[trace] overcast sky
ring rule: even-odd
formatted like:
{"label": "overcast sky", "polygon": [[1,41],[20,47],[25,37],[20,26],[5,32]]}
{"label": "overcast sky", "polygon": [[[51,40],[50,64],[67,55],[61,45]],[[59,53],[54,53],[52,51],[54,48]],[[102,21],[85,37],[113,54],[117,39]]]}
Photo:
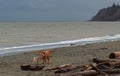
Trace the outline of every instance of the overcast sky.
{"label": "overcast sky", "polygon": [[119,3],[120,3],[120,0],[0,0],[0,21],[83,21],[91,19],[91,17],[92,17],[97,13],[99,9],[107,7],[112,5],[114,3],[112,2]]}

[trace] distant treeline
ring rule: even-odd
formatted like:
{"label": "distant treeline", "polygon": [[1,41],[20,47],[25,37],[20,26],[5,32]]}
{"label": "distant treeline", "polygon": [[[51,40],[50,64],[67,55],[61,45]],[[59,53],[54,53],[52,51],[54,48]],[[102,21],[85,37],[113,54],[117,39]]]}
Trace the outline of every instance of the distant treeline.
{"label": "distant treeline", "polygon": [[90,20],[93,21],[120,21],[120,5],[118,4],[113,3],[113,5],[109,7],[98,10],[100,11]]}

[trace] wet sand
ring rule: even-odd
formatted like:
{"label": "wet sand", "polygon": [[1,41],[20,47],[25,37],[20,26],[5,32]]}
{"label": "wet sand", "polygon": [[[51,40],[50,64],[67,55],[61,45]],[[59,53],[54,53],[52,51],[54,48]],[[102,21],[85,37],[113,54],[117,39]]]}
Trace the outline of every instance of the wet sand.
{"label": "wet sand", "polygon": [[[108,55],[112,52],[115,51],[119,51],[120,49],[120,41],[114,41],[112,42],[108,42],[98,43],[83,45],[79,46],[75,46],[59,48],[51,49],[52,51],[51,61],[50,64],[45,64],[45,68],[41,71],[22,71],[19,66],[19,65],[26,64],[32,64],[32,60],[34,56],[36,56],[38,55],[34,52],[19,54],[10,56],[0,57],[0,75],[3,76],[56,76],[58,75],[54,74],[54,71],[42,71],[45,70],[47,68],[48,68],[61,65],[64,64],[72,64],[70,63],[82,65],[89,64],[93,63],[92,62],[91,60],[94,58],[99,58],[108,59]],[[39,65],[42,65],[41,59],[39,62]]]}

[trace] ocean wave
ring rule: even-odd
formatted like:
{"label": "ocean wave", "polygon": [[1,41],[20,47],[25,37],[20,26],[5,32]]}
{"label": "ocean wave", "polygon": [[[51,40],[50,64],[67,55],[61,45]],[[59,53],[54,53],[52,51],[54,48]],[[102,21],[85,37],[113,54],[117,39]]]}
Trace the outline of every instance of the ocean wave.
{"label": "ocean wave", "polygon": [[120,40],[120,34],[115,34],[117,35],[108,35],[100,37],[94,37],[86,38],[75,40],[62,41],[58,42],[50,43],[41,44],[31,45],[20,46],[8,47],[4,48],[0,48],[0,56],[4,56],[10,54],[18,53],[22,52],[26,52],[33,51],[39,49],[39,50],[46,49],[50,48],[48,49],[52,48],[65,47],[73,45],[77,46],[78,45],[82,45],[94,43],[105,42],[109,41],[113,41]]}

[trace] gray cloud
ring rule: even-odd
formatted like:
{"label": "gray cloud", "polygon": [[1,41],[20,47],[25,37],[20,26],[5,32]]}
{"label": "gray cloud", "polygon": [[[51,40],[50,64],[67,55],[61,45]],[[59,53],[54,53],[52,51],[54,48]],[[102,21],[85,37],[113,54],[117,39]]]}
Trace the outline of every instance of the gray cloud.
{"label": "gray cloud", "polygon": [[74,20],[72,21],[87,20],[91,18],[91,17],[97,13],[99,9],[106,7],[111,6],[113,2],[119,2],[120,4],[120,0],[0,0],[0,21],[23,21],[21,20],[28,21],[49,21],[54,20],[52,21],[56,20],[61,21],[67,20],[65,21],[69,20],[71,21]]}

